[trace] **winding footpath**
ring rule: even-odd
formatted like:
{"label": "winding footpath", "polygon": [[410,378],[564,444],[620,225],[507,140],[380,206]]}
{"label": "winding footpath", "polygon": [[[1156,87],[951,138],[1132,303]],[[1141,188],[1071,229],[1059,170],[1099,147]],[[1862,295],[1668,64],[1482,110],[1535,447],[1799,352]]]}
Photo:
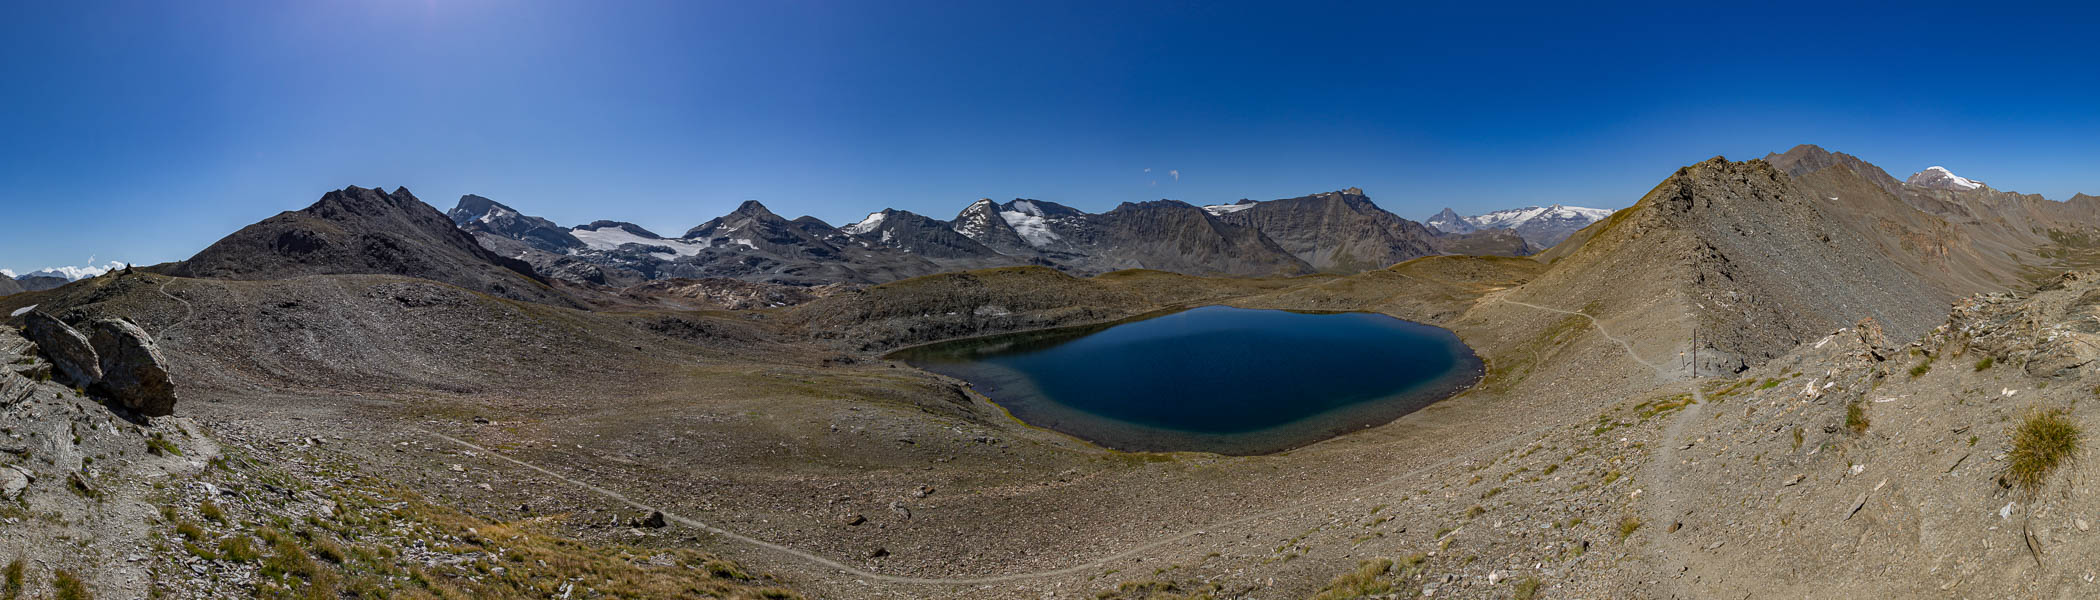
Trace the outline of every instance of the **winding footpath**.
{"label": "winding footpath", "polygon": [[[1350,497],[1392,486],[1429,472],[1500,449],[1515,441],[1536,437],[1565,424],[1551,424],[1499,439],[1469,451],[1342,493],[1332,493],[1284,507],[1220,522],[1151,541],[1068,567],[1012,574],[946,578],[905,576],[873,572],[807,551],[744,535],[654,506],[617,492],[443,433],[417,428],[413,430],[527,469],[642,511],[661,512],[666,520],[710,533],[749,546],[783,555],[864,580],[895,584],[939,586],[990,585],[1089,573],[1141,554],[1225,529],[1341,503]],[[1493,300],[1547,311],[1584,316],[1599,333],[1625,350],[1630,358],[1666,378],[1668,370],[1640,357],[1629,343],[1611,334],[1592,315],[1504,299],[1497,296]]]}
{"label": "winding footpath", "polygon": [[[1644,464],[1637,480],[1644,482],[1643,492],[1650,500],[1643,503],[1641,512],[1646,526],[1665,527],[1667,523],[1674,523],[1679,515],[1685,514],[1676,495],[1670,491],[1677,486],[1680,439],[1686,426],[1702,415],[1707,402],[1695,374],[1691,383],[1692,405],[1674,415],[1659,437],[1659,444],[1652,458]],[[1660,380],[1671,376],[1668,369],[1641,358],[1626,341],[1613,336],[1591,315],[1506,299],[1497,296],[1494,300],[1546,311],[1583,316],[1605,337],[1618,344],[1635,360],[1655,371]],[[1666,563],[1662,571],[1667,574],[1674,569],[1680,573],[1685,572],[1689,566],[1684,559],[1691,551],[1677,536],[1654,536],[1669,549],[1658,557]],[[1675,597],[1686,597],[1677,578],[1664,578],[1679,590]]]}
{"label": "winding footpath", "polygon": [[157,337],[165,337],[168,332],[179,326],[187,324],[194,316],[194,307],[190,302],[167,291],[167,286],[178,278],[168,277],[155,289],[160,294],[183,305],[185,312],[184,317],[176,322],[162,327]]}

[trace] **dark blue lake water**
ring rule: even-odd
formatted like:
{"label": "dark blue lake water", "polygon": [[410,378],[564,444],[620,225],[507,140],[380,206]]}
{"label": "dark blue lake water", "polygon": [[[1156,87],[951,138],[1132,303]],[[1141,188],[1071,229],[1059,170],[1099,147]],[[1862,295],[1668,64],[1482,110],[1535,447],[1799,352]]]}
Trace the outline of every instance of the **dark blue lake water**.
{"label": "dark blue lake water", "polygon": [[1111,448],[1134,451],[1203,451],[1237,455],[1273,453],[1389,421],[1459,392],[1480,380],[1483,365],[1455,335],[1444,329],[1369,313],[1315,313],[1212,306],[1115,323],[958,340],[900,350],[890,356],[919,368],[963,379],[1026,423],[1060,431]]}

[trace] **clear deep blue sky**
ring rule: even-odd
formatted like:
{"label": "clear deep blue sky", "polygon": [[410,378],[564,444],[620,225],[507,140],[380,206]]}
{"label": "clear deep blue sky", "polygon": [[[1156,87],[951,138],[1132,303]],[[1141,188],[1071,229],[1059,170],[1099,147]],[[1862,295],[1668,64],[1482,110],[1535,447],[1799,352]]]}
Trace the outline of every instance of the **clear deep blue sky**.
{"label": "clear deep blue sky", "polygon": [[1124,201],[1170,198],[1199,203],[1280,198],[1359,185],[1388,210],[1419,220],[1447,205],[1466,213],[1533,204],[1628,205],[1677,167],[1716,155],[1745,160],[1805,142],[1854,153],[1901,177],[1935,163],[1997,187],[2061,198],[2100,187],[2100,20],[2090,8],[1915,3],[1860,11],[1839,4],[1673,3],[1600,9],[1576,3],[1516,4],[1081,2],[493,2],[439,0],[355,2],[10,2],[0,39],[0,266],[18,271],[112,259],[149,263],[183,258],[233,230],[347,185],[406,187],[442,210],[474,192],[565,224],[620,218],[672,235],[754,198],[790,217],[808,213],[839,224],[886,206],[947,218],[976,197],[1048,199],[1099,212]]}

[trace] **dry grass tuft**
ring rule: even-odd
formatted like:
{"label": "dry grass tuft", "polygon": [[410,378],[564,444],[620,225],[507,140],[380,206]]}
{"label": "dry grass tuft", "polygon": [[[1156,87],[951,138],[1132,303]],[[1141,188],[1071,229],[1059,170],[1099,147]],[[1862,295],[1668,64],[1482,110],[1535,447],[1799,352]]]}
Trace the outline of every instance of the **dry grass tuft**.
{"label": "dry grass tuft", "polygon": [[2056,468],[2073,457],[2082,444],[2082,429],[2061,409],[2038,410],[2030,411],[2026,419],[2010,433],[2012,448],[2008,455],[2004,482],[2030,496],[2039,491]]}

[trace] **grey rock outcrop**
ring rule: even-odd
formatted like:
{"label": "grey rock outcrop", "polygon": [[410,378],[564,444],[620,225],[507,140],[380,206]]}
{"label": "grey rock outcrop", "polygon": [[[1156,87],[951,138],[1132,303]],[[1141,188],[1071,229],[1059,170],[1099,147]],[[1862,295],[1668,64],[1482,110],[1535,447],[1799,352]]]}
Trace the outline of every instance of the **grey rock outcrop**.
{"label": "grey rock outcrop", "polygon": [[104,319],[94,322],[93,351],[100,356],[101,379],[96,385],[97,389],[125,407],[146,416],[171,416],[178,398],[166,366],[167,362],[149,335],[132,322],[118,319]]}
{"label": "grey rock outcrop", "polygon": [[64,383],[75,386],[86,386],[102,378],[101,362],[96,351],[87,337],[58,319],[40,311],[31,311],[25,318],[27,337],[34,342],[52,362]]}

